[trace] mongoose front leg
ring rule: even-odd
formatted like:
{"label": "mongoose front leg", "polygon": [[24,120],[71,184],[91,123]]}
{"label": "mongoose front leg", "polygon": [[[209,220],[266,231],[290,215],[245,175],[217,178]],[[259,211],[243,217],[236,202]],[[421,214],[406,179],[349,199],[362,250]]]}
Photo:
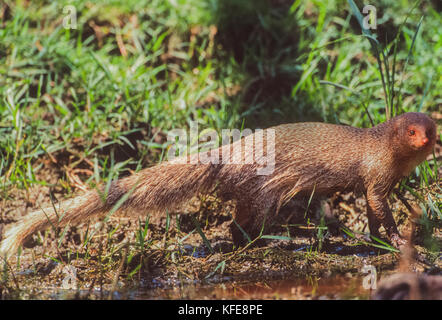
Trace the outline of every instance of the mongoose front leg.
{"label": "mongoose front leg", "polygon": [[387,201],[387,196],[381,192],[377,191],[375,187],[369,187],[367,191],[367,211],[370,231],[374,236],[378,236],[380,231],[378,231],[380,224],[384,227],[387,233],[388,237],[393,245],[398,248],[406,242],[400,235],[395,222]]}
{"label": "mongoose front leg", "polygon": [[376,216],[372,208],[368,203],[368,198],[366,195],[367,200],[366,213],[367,211],[368,227],[369,225],[370,235],[371,235],[375,237],[380,238],[380,234],[379,231],[380,225],[379,221]]}

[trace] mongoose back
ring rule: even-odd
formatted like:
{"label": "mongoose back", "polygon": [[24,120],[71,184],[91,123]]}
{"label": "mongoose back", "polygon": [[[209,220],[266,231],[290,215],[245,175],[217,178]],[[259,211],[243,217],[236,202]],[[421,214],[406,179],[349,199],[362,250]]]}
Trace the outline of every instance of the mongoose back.
{"label": "mongoose back", "polygon": [[[382,225],[392,243],[396,246],[403,244],[387,202],[387,198],[395,184],[403,177],[407,175],[432,152],[436,139],[436,126],[434,121],[422,113],[406,113],[374,127],[365,129],[322,123],[304,123],[284,124],[264,130],[264,136],[272,129],[275,134],[274,162],[274,169],[269,175],[256,174],[262,163],[256,153],[257,148],[262,147],[266,142],[253,144],[254,162],[237,161],[213,163],[169,161],[143,170],[135,174],[112,183],[107,193],[103,189],[90,191],[81,196],[61,203],[58,213],[51,207],[30,213],[14,224],[5,226],[0,247],[0,254],[13,254],[28,236],[51,225],[62,226],[86,221],[92,217],[104,216],[121,199],[125,199],[119,209],[144,215],[148,212],[161,214],[176,207],[200,193],[209,193],[215,191],[222,200],[233,200],[237,203],[233,218],[251,238],[257,236],[266,221],[276,215],[282,205],[296,195],[329,194],[336,191],[357,190],[364,192],[367,198],[367,215],[371,234],[379,236],[378,229]],[[232,144],[221,146],[217,154],[221,157],[227,149],[234,151],[227,155],[232,160],[247,158],[246,148],[234,149],[239,144],[244,144],[244,138]],[[232,223],[231,230],[234,243],[240,245],[244,240],[244,234]],[[200,153],[186,157],[193,160],[204,153]]]}

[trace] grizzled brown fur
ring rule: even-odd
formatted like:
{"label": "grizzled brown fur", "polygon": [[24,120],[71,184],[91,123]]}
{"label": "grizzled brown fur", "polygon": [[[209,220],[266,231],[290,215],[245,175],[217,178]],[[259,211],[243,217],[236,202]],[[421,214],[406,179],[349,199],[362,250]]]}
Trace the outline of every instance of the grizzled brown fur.
{"label": "grizzled brown fur", "polygon": [[[274,127],[276,136],[274,171],[268,175],[257,175],[257,169],[263,165],[255,158],[254,163],[230,164],[222,161],[218,164],[180,164],[177,159],[146,169],[112,184],[105,199],[95,190],[74,199],[63,202],[59,214],[64,217],[59,221],[52,207],[30,213],[17,223],[6,227],[0,247],[0,253],[14,253],[27,237],[50,226],[50,222],[58,226],[82,222],[94,216],[104,216],[127,193],[128,197],[120,209],[141,214],[148,212],[163,213],[176,207],[200,193],[207,193],[215,191],[224,200],[235,200],[238,204],[233,218],[252,238],[258,234],[265,220],[270,221],[284,203],[297,195],[324,194],[347,190],[359,190],[365,193],[368,201],[367,212],[371,234],[378,235],[379,226],[383,226],[393,244],[398,245],[402,242],[387,202],[387,198],[393,187],[401,178],[407,175],[432,152],[436,137],[436,127],[434,121],[422,113],[407,113],[372,128],[363,129],[346,126],[321,123],[304,123],[286,124]],[[240,244],[244,239],[238,228],[232,223],[232,235],[235,243]],[[250,158],[243,147],[241,152],[234,152],[229,156],[234,160]],[[220,158],[228,148],[233,151],[235,144],[245,144],[243,139],[232,144],[219,147]],[[254,150],[263,146],[266,151],[265,138],[260,143],[255,139]],[[188,160],[197,159],[197,154],[189,156]]]}

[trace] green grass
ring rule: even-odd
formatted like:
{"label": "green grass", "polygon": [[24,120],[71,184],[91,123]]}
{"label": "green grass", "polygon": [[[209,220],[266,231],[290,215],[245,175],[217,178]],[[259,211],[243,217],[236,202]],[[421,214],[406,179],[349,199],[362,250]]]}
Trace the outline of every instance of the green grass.
{"label": "green grass", "polygon": [[[321,1],[283,1],[279,2],[223,0],[125,1],[7,1],[0,4],[0,196],[5,202],[14,199],[16,189],[28,190],[35,185],[50,185],[69,197],[73,185],[65,169],[82,169],[78,175],[87,186],[91,187],[161,160],[167,144],[157,141],[154,133],[188,126],[191,121],[197,121],[202,129],[207,128],[262,127],[289,121],[318,120],[367,127],[383,121],[391,114],[408,111],[434,112],[440,110],[442,86],[441,70],[442,40],[440,32],[440,15],[431,1],[423,1],[411,11],[415,2],[384,0],[377,3],[378,23],[376,46],[378,54],[373,50],[373,41],[364,36],[348,2],[343,0]],[[428,198],[428,187],[438,179],[436,162],[421,165],[408,185],[421,187],[416,195],[431,214],[430,221],[440,220],[441,197]],[[63,29],[63,6],[70,4],[77,9],[77,29]],[[61,172],[58,180],[49,182],[41,172],[44,165],[41,159],[53,159],[58,161],[55,165]]]}

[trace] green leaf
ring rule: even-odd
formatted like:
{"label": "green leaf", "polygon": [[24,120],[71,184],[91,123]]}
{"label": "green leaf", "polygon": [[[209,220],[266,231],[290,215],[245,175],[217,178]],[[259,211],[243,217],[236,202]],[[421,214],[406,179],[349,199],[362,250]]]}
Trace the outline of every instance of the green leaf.
{"label": "green leaf", "polygon": [[210,243],[207,238],[204,234],[201,228],[199,222],[194,218],[196,217],[191,216],[193,222],[195,226],[197,231],[200,235],[203,240],[204,243],[209,250],[213,255],[214,251],[210,244]]}
{"label": "green leaf", "polygon": [[262,235],[261,238],[264,239],[281,240],[294,240],[291,238],[286,236],[270,235]]}

